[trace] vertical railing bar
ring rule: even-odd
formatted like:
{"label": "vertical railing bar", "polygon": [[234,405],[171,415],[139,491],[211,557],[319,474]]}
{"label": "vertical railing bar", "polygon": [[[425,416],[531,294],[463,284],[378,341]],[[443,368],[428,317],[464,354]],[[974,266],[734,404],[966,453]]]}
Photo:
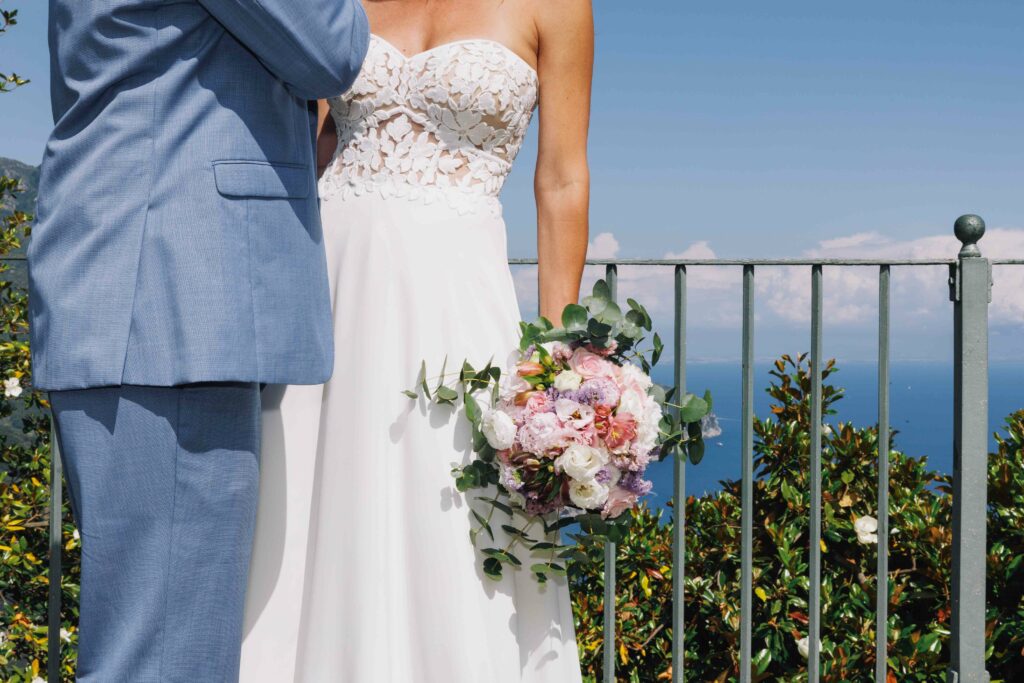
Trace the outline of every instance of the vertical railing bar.
{"label": "vertical railing bar", "polygon": [[754,370],[754,267],[746,264],[743,269],[742,354],[742,428],[741,497],[741,623],[740,646],[740,683],[750,683],[752,676],[751,664],[752,624],[752,525],[753,499],[753,428]]}
{"label": "vertical railing bar", "polygon": [[[685,485],[686,467],[685,456],[679,454],[674,460],[674,478],[673,501],[674,510],[673,543],[673,623],[672,670],[674,683],[683,683],[685,679],[684,667],[685,663],[685,534],[686,514]],[[686,390],[686,343],[687,271],[684,265],[675,266],[674,372],[675,376],[675,402],[680,405]]]}
{"label": "vertical railing bar", "polygon": [[50,487],[51,495],[49,507],[50,522],[49,527],[49,572],[48,601],[48,642],[47,675],[48,683],[60,683],[61,649],[61,610],[62,592],[61,587],[62,565],[62,495],[62,467],[56,422],[51,414],[51,458]]}
{"label": "vertical railing bar", "polygon": [[[615,633],[616,557],[616,545],[608,540],[605,544],[604,553],[604,572],[605,576],[604,597],[604,638],[603,653],[604,683],[615,683]],[[609,263],[606,267],[606,281],[610,289],[612,300],[617,299],[617,266]]]}
{"label": "vertical railing bar", "polygon": [[952,514],[951,622],[949,683],[986,683],[991,679],[985,667],[986,651],[986,566],[988,412],[988,310],[991,293],[991,267],[976,245],[986,231],[984,221],[976,215],[965,215],[956,220],[955,234],[963,245],[951,273],[951,297],[954,303],[954,448]]}
{"label": "vertical railing bar", "polygon": [[822,401],[822,376],[823,372],[822,341],[822,266],[816,264],[812,269],[811,321],[811,368],[810,453],[810,563],[809,572],[808,679],[809,683],[818,683],[820,674],[820,624],[821,610],[820,601],[821,565],[821,473]]}
{"label": "vertical railing bar", "polygon": [[881,265],[879,272],[878,353],[878,468],[877,517],[876,619],[876,683],[887,683],[888,605],[888,554],[889,526],[888,503],[890,440],[889,387],[890,335],[890,265]]}

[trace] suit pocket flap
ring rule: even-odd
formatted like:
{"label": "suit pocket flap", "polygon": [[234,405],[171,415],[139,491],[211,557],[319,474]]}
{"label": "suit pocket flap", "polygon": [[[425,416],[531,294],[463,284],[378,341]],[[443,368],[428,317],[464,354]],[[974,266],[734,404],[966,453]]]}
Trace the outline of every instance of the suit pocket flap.
{"label": "suit pocket flap", "polygon": [[214,173],[217,190],[222,195],[232,197],[299,198],[305,198],[309,196],[310,168],[299,164],[262,162],[258,161],[214,161]]}

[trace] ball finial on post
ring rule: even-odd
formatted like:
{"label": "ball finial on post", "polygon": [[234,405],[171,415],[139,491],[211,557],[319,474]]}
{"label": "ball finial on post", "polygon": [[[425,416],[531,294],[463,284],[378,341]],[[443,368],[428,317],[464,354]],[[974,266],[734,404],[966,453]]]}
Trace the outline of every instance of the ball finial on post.
{"label": "ball finial on post", "polygon": [[985,222],[981,217],[973,214],[966,214],[958,218],[955,222],[954,231],[957,238],[963,245],[959,253],[959,258],[970,257],[980,257],[981,253],[976,243],[981,239],[985,232]]}

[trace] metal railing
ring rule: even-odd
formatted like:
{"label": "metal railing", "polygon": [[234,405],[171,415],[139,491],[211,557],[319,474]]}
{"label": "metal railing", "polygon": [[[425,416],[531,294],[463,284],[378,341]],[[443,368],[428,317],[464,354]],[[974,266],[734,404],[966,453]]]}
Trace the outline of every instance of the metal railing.
{"label": "metal railing", "polygon": [[[991,265],[1024,265],[1024,259],[985,259],[977,246],[986,228],[979,216],[965,215],[956,220],[954,231],[963,247],[954,259],[591,259],[587,265],[605,265],[607,280],[615,294],[619,266],[665,266],[674,267],[675,294],[674,348],[676,395],[686,391],[687,274],[690,267],[742,266],[741,563],[740,682],[752,682],[753,449],[755,271],[762,266],[805,266],[810,268],[811,303],[810,348],[811,385],[809,582],[808,681],[818,683],[821,669],[822,398],[823,270],[834,267],[878,267],[878,542],[876,606],[876,682],[887,682],[888,614],[888,476],[890,448],[889,382],[890,378],[890,275],[893,267],[947,265],[954,319],[954,453],[951,659],[947,683],[988,683],[985,665],[985,612],[988,406],[988,308],[991,298]],[[675,457],[673,552],[672,681],[681,683],[685,680],[684,656],[685,502],[686,461]],[[609,542],[605,550],[603,682],[615,683],[615,546]],[[537,259],[512,259],[512,265],[535,265]]]}
{"label": "metal railing", "polygon": [[[740,682],[751,683],[752,634],[754,355],[755,272],[762,266],[809,266],[811,290],[811,388],[810,491],[808,680],[813,683],[820,681],[821,575],[822,386],[823,270],[834,267],[878,267],[878,537],[876,625],[877,683],[886,683],[888,634],[888,528],[890,275],[892,267],[947,265],[954,316],[954,453],[951,658],[948,683],[985,683],[990,679],[985,669],[985,587],[988,408],[988,306],[990,301],[992,265],[1024,265],[1024,259],[985,259],[977,247],[986,227],[978,216],[968,215],[957,219],[954,232],[963,245],[956,258],[944,259],[590,259],[586,263],[605,267],[607,281],[616,295],[619,266],[668,266],[674,268],[674,381],[678,395],[686,391],[687,331],[687,276],[689,267],[742,266],[741,587]],[[673,602],[672,681],[681,683],[685,680],[684,655],[685,504],[686,462],[674,459]],[[49,682],[59,682],[62,476],[57,439],[53,440],[50,528]],[[605,549],[603,682],[615,683],[615,546],[609,542]],[[536,265],[536,259],[510,259],[510,265]]]}

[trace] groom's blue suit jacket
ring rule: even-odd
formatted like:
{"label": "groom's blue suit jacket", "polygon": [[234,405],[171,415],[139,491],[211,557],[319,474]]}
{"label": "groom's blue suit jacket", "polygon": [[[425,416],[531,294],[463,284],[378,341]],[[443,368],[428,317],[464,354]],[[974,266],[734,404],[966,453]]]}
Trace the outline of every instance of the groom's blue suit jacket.
{"label": "groom's blue suit jacket", "polygon": [[357,74],[368,44],[367,20],[358,0],[50,0],[50,35],[54,130],[46,148],[39,185],[38,216],[29,247],[30,298],[34,384],[52,390],[123,384],[172,385],[208,381],[319,383],[329,378],[333,360],[330,302],[316,192],[312,117],[306,101],[338,95],[349,87]]}

